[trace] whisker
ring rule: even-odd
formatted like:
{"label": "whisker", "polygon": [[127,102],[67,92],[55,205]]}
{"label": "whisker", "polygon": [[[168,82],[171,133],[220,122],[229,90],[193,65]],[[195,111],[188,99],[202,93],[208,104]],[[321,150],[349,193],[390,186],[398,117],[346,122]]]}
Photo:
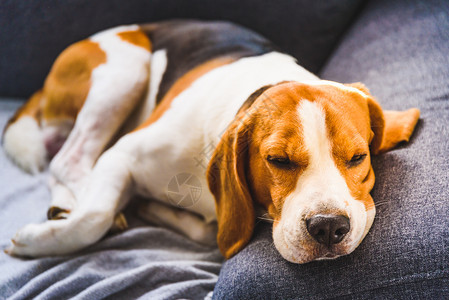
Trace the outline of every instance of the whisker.
{"label": "whisker", "polygon": [[377,207],[385,205],[385,204],[389,204],[391,202],[387,201],[385,201],[383,202],[375,203],[376,208]]}
{"label": "whisker", "polygon": [[266,221],[273,223],[274,221],[274,220],[270,218],[258,217],[257,216],[258,219]]}

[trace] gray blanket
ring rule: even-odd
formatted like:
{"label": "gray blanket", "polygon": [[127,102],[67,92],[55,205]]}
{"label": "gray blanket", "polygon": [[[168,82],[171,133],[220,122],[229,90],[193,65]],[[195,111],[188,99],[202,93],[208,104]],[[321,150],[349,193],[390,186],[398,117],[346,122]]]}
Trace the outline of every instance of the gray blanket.
{"label": "gray blanket", "polygon": [[[210,296],[216,282],[223,258],[217,249],[205,247],[169,230],[150,226],[137,218],[131,206],[125,213],[130,226],[129,230],[116,234],[109,234],[99,242],[79,253],[68,256],[25,260],[11,257],[0,252],[0,299],[124,299],[201,299]],[[0,247],[5,249],[16,231],[26,224],[45,221],[46,211],[50,202],[50,195],[46,185],[46,173],[35,176],[28,175],[13,165],[5,156],[4,151],[0,150]],[[0,126],[1,132],[8,119],[22,102],[0,99]]]}

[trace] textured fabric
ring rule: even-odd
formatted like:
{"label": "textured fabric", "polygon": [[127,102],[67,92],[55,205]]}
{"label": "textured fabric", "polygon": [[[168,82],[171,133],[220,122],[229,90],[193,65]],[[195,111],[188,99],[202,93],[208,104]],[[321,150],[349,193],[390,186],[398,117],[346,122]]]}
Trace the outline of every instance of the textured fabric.
{"label": "textured fabric", "polygon": [[303,265],[294,265],[283,260],[273,247],[271,236],[271,226],[259,224],[256,235],[250,245],[239,254],[224,264],[213,295],[217,299],[251,299],[257,294],[259,299],[292,298],[311,299],[447,299],[449,292],[449,119],[449,6],[446,1],[378,0],[369,3],[357,21],[351,28],[321,74],[323,78],[343,82],[361,81],[367,85],[385,109],[400,110],[415,106],[421,109],[421,119],[411,141],[394,151],[373,158],[373,164],[376,176],[376,184],[372,193],[377,209],[377,214],[373,227],[363,242],[352,254],[333,261],[314,262]]}
{"label": "textured fabric", "polygon": [[351,21],[363,0],[331,0],[323,1],[303,0],[299,1],[219,0],[210,1],[204,0],[126,0],[72,0],[68,1],[50,0],[31,1],[1,0],[0,8],[0,95],[27,97],[42,86],[43,81],[57,55],[65,48],[71,44],[101,30],[118,25],[149,22],[177,18],[193,18],[213,20],[229,20],[253,29],[270,39],[283,49],[300,59],[301,63],[313,72],[318,71],[337,43],[338,39]]}
{"label": "textured fabric", "polygon": [[[191,241],[184,237],[166,229],[152,227],[136,218],[135,209],[131,206],[126,213],[130,227],[127,231],[117,234],[111,234],[93,246],[79,253],[68,256],[33,259],[17,259],[0,252],[0,299],[138,299],[177,299],[181,298],[202,299],[214,288],[223,258],[217,249],[205,247]],[[6,248],[17,230],[28,223],[44,222],[50,199],[49,191],[46,187],[46,174],[31,176],[24,173],[10,162],[5,156],[4,152],[0,149],[0,249]],[[21,102],[0,100],[0,131]]]}

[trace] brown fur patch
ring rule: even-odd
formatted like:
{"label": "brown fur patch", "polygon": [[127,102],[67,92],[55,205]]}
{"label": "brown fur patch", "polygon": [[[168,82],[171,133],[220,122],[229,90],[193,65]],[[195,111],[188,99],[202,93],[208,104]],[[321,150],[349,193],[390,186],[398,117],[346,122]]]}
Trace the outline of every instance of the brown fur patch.
{"label": "brown fur patch", "polygon": [[[272,218],[276,221],[280,218],[283,204],[285,199],[296,187],[299,177],[308,165],[309,159],[307,152],[303,146],[301,126],[297,113],[298,95],[290,92],[288,82],[287,85],[281,84],[271,88],[259,97],[248,111],[249,114],[254,114],[255,126],[251,137],[248,181],[254,198],[267,209]],[[286,168],[278,167],[267,161],[267,156],[276,157],[288,157],[292,165]]]}
{"label": "brown fur patch", "polygon": [[149,51],[151,51],[151,43],[148,37],[143,32],[139,30],[134,30],[136,31],[129,31],[121,32],[117,34],[122,40],[132,44],[143,48]]}
{"label": "brown fur patch", "polygon": [[249,241],[253,233],[255,217],[254,213],[253,200],[248,187],[245,168],[248,162],[248,143],[250,143],[248,129],[253,127],[254,119],[245,117],[244,112],[240,112],[226,131],[213,154],[207,170],[207,176],[209,188],[215,198],[218,227],[217,240],[219,248],[223,255],[228,258],[240,251]]}
{"label": "brown fur patch", "polygon": [[420,112],[417,108],[413,108],[406,111],[383,111],[384,119],[385,120],[384,135],[379,151],[381,153],[390,150],[395,147],[398,143],[403,142],[408,142],[419,119]]}
{"label": "brown fur patch", "polygon": [[43,119],[75,119],[86,99],[91,85],[91,75],[93,70],[101,64],[106,62],[106,55],[97,43],[87,40],[83,40],[72,45],[62,52],[56,60],[44,84],[43,92],[45,99],[43,110]]}
{"label": "brown fur patch", "polygon": [[235,59],[231,57],[222,57],[207,62],[196,67],[188,72],[179,79],[175,83],[169,90],[164,97],[160,103],[146,121],[135,129],[134,131],[136,131],[146,127],[157,121],[170,107],[173,100],[182,92],[186,89],[196,80],[208,72],[214,69],[219,67],[230,63],[234,61]]}
{"label": "brown fur patch", "polygon": [[[348,85],[355,88],[366,94],[368,98],[362,97],[359,93],[328,86],[323,87],[328,96],[326,100],[320,102],[326,112],[326,121],[333,152],[333,156],[339,170],[344,177],[353,197],[358,200],[362,201],[367,211],[375,207],[370,192],[374,186],[375,176],[371,164],[371,155],[390,150],[400,141],[408,141],[419,118],[419,110],[413,109],[402,112],[394,112],[384,111],[370,94],[368,89],[360,83]],[[349,167],[347,163],[356,154],[367,154],[365,160],[357,166]]]}

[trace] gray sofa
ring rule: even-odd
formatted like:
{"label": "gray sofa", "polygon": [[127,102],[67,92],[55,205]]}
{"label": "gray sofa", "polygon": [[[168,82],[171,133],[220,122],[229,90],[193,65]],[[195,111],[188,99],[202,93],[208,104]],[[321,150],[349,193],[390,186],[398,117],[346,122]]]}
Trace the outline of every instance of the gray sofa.
{"label": "gray sofa", "polygon": [[[176,0],[160,1],[77,0],[66,2],[48,0],[29,3],[17,1],[1,1],[0,6],[0,115],[0,129],[27,95],[40,87],[53,60],[64,47],[97,31],[119,24],[146,22],[171,18],[227,19],[251,28],[266,36],[297,58],[300,63],[323,78],[343,82],[364,82],[385,109],[421,108],[421,118],[410,143],[401,145],[397,150],[372,158],[377,180],[372,194],[377,208],[377,215],[371,231],[362,243],[352,254],[335,260],[296,265],[284,261],[272,246],[271,225],[259,221],[251,243],[236,256],[224,262],[217,249],[204,247],[168,230],[150,226],[137,219],[133,205],[126,212],[130,222],[130,229],[122,233],[110,234],[97,244],[75,255],[29,260],[16,259],[0,253],[0,298],[23,299],[101,299],[168,299],[213,297],[219,299],[447,299],[449,294],[449,4],[444,0],[411,0],[257,1],[253,0],[187,1]],[[5,247],[16,230],[27,223],[44,221],[50,195],[45,187],[45,174],[33,177],[23,173],[9,162],[0,151],[0,247]]]}

